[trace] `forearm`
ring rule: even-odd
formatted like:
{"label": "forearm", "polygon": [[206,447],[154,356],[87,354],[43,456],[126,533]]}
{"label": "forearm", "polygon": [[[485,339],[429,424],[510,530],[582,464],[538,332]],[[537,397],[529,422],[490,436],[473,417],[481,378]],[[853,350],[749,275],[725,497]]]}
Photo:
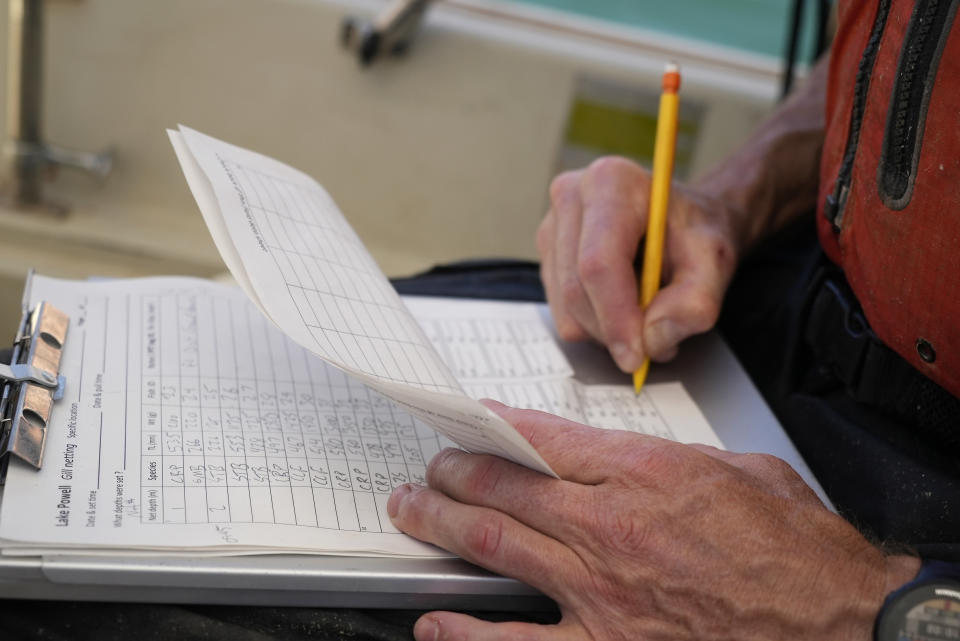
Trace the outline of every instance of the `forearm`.
{"label": "forearm", "polygon": [[750,137],[740,148],[693,183],[695,189],[720,198],[730,207],[737,243],[742,250],[747,249],[760,239],[798,216],[807,214],[815,207],[824,129],[825,99],[828,57],[824,57],[812,70],[805,82]]}

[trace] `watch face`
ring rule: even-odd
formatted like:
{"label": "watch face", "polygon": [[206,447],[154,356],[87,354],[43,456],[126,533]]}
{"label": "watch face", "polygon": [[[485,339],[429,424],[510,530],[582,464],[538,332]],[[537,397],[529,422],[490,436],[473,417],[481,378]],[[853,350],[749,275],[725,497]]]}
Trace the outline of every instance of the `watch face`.
{"label": "watch face", "polygon": [[948,584],[930,584],[917,587],[899,596],[878,623],[876,639],[880,641],[960,641],[960,587]]}
{"label": "watch face", "polygon": [[960,641],[960,599],[954,599],[934,598],[914,606],[907,614],[901,630],[899,639],[903,641]]}

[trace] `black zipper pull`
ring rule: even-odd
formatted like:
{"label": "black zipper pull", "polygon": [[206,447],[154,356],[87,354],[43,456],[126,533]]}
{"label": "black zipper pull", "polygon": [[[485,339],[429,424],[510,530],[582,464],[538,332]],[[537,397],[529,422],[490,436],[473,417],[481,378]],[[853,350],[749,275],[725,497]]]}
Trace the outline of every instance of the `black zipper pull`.
{"label": "black zipper pull", "polygon": [[843,218],[843,213],[849,194],[849,186],[844,182],[838,182],[833,192],[826,197],[824,209],[824,215],[831,224],[834,232],[839,233],[841,229]]}
{"label": "black zipper pull", "polygon": [[839,232],[839,228],[835,223],[838,210],[838,204],[836,196],[831,193],[826,196],[823,212],[825,217],[831,224],[835,232]]}
{"label": "black zipper pull", "polygon": [[840,231],[852,173],[872,73],[877,54],[880,46],[892,0],[879,0],[877,10],[869,38],[859,63],[854,88],[852,111],[844,154],[833,192],[825,201],[824,214],[831,223],[835,232]]}

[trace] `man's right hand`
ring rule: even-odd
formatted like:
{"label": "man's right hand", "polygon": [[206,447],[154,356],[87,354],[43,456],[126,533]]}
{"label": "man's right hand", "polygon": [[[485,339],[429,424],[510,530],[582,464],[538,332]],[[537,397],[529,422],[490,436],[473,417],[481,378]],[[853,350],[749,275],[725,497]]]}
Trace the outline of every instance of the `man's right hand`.
{"label": "man's right hand", "polygon": [[559,174],[550,186],[551,207],[537,232],[537,244],[541,259],[541,275],[558,333],[564,340],[594,339],[606,345],[618,366],[627,373],[639,368],[645,356],[661,362],[675,357],[678,343],[688,336],[710,330],[717,320],[722,300],[736,265],[739,249],[732,221],[739,219],[722,200],[675,184],[670,197],[663,265],[664,285],[645,311],[638,304],[638,278],[635,263],[647,223],[650,176],[646,170],[624,158],[604,157],[581,170]]}

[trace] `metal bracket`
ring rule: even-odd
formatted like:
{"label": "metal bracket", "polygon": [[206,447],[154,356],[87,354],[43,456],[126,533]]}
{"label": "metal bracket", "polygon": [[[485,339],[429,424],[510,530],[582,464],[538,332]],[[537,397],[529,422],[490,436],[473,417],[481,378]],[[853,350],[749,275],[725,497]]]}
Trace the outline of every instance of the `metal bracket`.
{"label": "metal bracket", "polygon": [[342,46],[346,49],[355,52],[364,67],[369,66],[376,58],[389,54],[394,55],[401,54],[407,50],[432,0],[392,0],[372,21],[354,17],[347,17],[342,21],[340,37]]}
{"label": "metal bracket", "polygon": [[[14,364],[12,365],[0,364],[0,380],[7,382],[21,383],[28,382],[36,384],[49,389],[55,390],[55,395],[54,399],[58,401],[62,394],[63,381],[65,381],[64,377],[56,375],[44,370],[25,364]],[[55,396],[58,391],[60,392],[60,396]]]}
{"label": "metal bracket", "polygon": [[0,377],[3,381],[2,412],[2,426],[0,442],[0,456],[12,453],[37,469],[41,467],[46,438],[47,426],[54,402],[63,396],[65,378],[59,375],[60,362],[70,317],[48,303],[42,302],[33,310],[25,314],[14,350],[14,362],[10,365],[0,365]]}

